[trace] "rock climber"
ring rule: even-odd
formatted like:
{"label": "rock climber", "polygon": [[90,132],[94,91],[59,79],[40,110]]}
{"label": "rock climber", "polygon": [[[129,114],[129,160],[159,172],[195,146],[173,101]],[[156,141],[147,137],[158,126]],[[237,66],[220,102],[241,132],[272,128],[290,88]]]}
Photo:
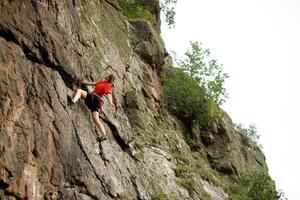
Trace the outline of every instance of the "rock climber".
{"label": "rock climber", "polygon": [[99,112],[103,112],[103,102],[101,98],[105,96],[108,100],[110,107],[111,111],[115,111],[115,106],[112,99],[112,84],[115,78],[114,75],[107,75],[102,81],[96,82],[82,82],[79,84],[84,85],[93,86],[95,87],[93,91],[94,92],[89,93],[81,89],[77,89],[77,90],[74,97],[72,99],[69,95],[68,97],[68,101],[69,100],[71,104],[76,104],[79,99],[83,99],[90,110],[91,110],[92,118],[96,125],[99,129],[101,133],[102,134],[97,136],[97,141],[101,142],[107,139],[107,135],[104,127],[99,117]]}

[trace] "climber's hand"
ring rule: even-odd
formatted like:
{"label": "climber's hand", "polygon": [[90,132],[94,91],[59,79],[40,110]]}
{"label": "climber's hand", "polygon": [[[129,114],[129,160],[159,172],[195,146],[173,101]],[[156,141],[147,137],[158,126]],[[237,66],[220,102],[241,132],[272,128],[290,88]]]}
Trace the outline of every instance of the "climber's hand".
{"label": "climber's hand", "polygon": [[110,104],[110,112],[113,113],[116,111],[116,108],[114,104]]}

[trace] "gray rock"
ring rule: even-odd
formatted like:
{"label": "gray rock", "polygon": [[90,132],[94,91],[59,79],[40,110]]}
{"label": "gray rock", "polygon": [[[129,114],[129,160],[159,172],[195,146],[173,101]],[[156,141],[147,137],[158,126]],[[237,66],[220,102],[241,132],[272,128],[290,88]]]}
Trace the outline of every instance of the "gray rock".
{"label": "gray rock", "polygon": [[132,40],[133,45],[135,49],[134,49],[137,54],[147,63],[156,68],[160,68],[164,63],[164,59],[167,55],[164,45],[164,44],[160,37],[153,29],[149,23],[149,22],[142,20],[134,20],[130,22],[133,27]]}

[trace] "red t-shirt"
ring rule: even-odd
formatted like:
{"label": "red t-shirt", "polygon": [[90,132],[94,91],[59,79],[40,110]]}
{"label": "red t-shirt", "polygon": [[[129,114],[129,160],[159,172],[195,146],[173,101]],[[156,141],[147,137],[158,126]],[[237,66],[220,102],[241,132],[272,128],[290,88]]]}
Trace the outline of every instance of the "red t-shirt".
{"label": "red t-shirt", "polygon": [[95,88],[93,92],[92,93],[92,94],[97,96],[100,97],[104,96],[105,95],[110,94],[112,93],[111,84],[111,83],[104,81],[100,81],[102,82],[96,82]]}

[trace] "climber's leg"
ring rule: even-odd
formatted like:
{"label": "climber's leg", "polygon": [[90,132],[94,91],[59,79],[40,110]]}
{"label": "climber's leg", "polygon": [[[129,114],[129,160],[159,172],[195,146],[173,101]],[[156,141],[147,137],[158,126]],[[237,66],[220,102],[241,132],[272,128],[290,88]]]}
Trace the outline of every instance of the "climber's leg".
{"label": "climber's leg", "polygon": [[73,96],[72,102],[75,103],[81,98],[84,99],[86,99],[87,95],[87,92],[81,89],[77,89],[77,90],[74,97]]}
{"label": "climber's leg", "polygon": [[97,140],[101,142],[102,141],[107,139],[107,136],[104,126],[100,120],[98,111],[93,111],[92,114],[93,121],[94,121],[96,125],[99,129],[102,135],[103,136],[99,136],[98,135]]}

